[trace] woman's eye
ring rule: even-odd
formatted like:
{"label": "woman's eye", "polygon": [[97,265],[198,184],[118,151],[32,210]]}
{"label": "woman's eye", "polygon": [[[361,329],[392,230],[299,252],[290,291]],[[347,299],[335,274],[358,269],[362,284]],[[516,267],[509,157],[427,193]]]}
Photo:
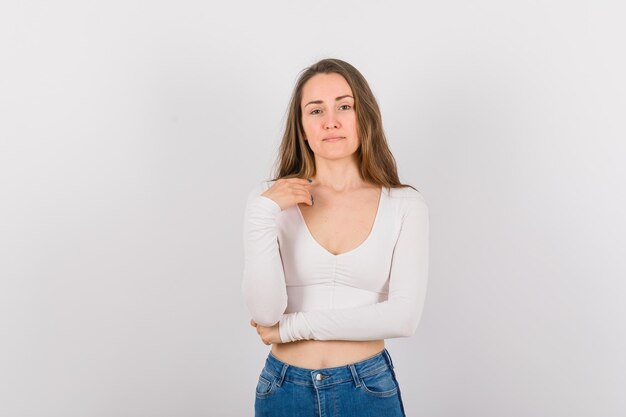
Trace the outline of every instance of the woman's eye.
{"label": "woman's eye", "polygon": [[315,109],[311,111],[310,114],[319,114],[320,111],[321,113],[321,110],[319,109]]}
{"label": "woman's eye", "polygon": [[349,110],[351,107],[350,105],[344,104],[345,105],[341,105],[340,108],[341,109],[345,110]]}

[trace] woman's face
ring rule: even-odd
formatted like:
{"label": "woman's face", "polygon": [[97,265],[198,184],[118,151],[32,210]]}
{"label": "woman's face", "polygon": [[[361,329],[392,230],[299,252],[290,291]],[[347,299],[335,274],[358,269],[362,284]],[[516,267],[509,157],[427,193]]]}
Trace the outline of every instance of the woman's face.
{"label": "woman's face", "polygon": [[327,74],[316,74],[303,85],[301,107],[303,127],[306,139],[316,158],[322,158],[334,160],[349,157],[358,149],[360,143],[357,132],[357,121],[352,90],[346,80],[340,74],[334,73]]}

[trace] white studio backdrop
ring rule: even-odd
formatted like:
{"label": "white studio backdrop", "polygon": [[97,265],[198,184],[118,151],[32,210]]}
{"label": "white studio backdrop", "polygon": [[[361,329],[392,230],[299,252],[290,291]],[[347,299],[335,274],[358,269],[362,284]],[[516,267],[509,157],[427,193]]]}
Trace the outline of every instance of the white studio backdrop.
{"label": "white studio backdrop", "polygon": [[268,351],[251,326],[240,292],[242,257],[241,225],[246,194],[254,184],[270,175],[291,90],[299,71],[323,57],[348,60],[366,76],[381,106],[385,129],[403,181],[420,188],[430,206],[431,226],[430,278],[424,314],[415,337],[386,340],[397,371],[407,415],[437,417],[618,417],[626,415],[626,287],[625,156],[626,72],[622,2],[543,1],[333,2],[137,2],[106,2],[2,2],[0,10],[0,415],[14,417],[252,416],[256,382]]}

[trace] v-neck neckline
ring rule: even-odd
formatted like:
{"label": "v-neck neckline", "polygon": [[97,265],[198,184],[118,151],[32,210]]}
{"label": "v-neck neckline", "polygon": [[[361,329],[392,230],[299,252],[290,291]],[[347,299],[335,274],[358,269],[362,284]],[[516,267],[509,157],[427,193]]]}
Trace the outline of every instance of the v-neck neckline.
{"label": "v-neck neckline", "polygon": [[361,248],[368,242],[375,231],[380,215],[383,202],[384,194],[384,185],[380,189],[380,193],[378,202],[377,209],[374,219],[369,232],[367,236],[360,244],[353,248],[347,251],[337,254],[332,253],[318,242],[311,232],[303,216],[298,204],[295,205],[297,211],[309,238],[313,241],[316,246],[329,255],[334,258],[338,258],[352,253],[356,251]]}

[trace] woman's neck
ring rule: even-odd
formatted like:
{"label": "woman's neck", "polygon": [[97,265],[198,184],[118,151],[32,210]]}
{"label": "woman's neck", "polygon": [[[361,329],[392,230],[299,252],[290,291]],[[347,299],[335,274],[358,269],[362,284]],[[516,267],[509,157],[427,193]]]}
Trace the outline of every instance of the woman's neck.
{"label": "woman's neck", "polygon": [[330,188],[337,192],[348,191],[348,190],[361,188],[364,184],[364,182],[360,175],[358,165],[355,154],[352,158],[346,158],[339,160],[328,160],[322,159],[316,161],[316,173],[313,179],[315,185]]}

